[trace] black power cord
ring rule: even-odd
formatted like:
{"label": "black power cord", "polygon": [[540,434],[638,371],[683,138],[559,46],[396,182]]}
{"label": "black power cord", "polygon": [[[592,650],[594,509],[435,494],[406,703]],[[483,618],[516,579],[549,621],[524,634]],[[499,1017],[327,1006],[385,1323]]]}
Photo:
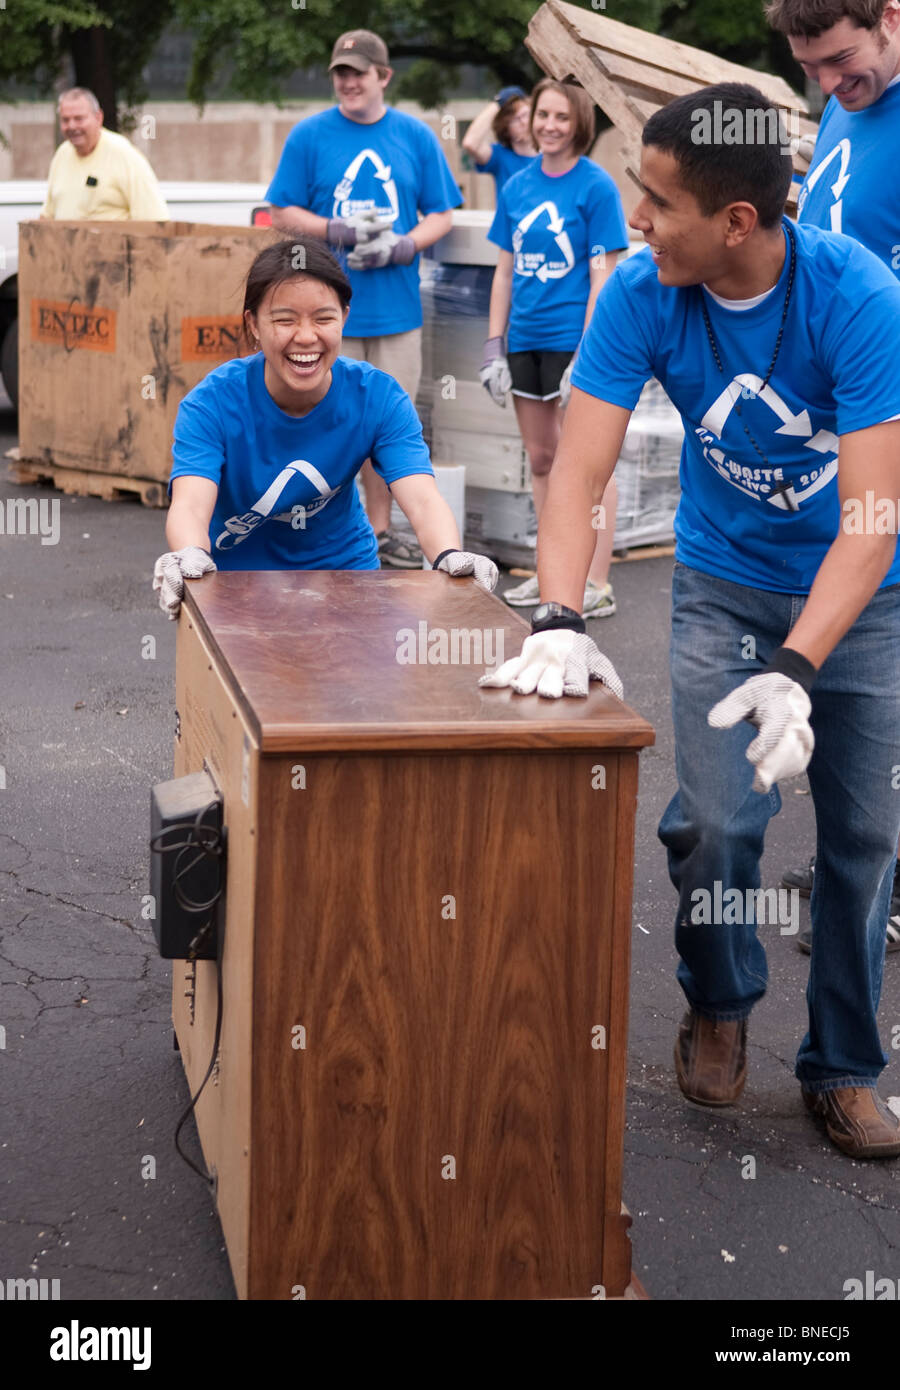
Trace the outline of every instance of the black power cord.
{"label": "black power cord", "polygon": [[[195,962],[199,952],[205,949],[213,932],[216,938],[217,1012],[211,1060],[202,1082],[177,1124],[174,1137],[176,1150],[185,1163],[204,1180],[215,1194],[216,1176],[202,1170],[179,1145],[179,1136],[182,1128],[193,1111],[214,1070],[219,1048],[223,1008],[222,962],[224,939],[224,924],[219,906],[224,892],[225,829],[203,824],[204,817],[222,801],[218,796],[201,809],[193,821],[182,821],[168,826],[151,838],[150,851],[161,854],[177,853],[173,875],[173,887],[176,900],[185,912],[209,915],[192,939],[186,959]],[[211,898],[198,903],[187,894],[182,882],[204,858],[213,858],[217,867],[217,887]],[[161,842],[175,832],[184,832],[187,838],[169,843]]]}

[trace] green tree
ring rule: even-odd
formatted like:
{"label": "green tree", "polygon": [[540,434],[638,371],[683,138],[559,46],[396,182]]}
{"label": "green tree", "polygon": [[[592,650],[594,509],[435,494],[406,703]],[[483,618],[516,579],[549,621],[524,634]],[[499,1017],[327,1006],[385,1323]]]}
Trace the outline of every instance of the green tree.
{"label": "green tree", "polygon": [[35,82],[42,86],[51,86],[58,72],[63,55],[60,38],[66,26],[78,29],[104,24],[104,18],[98,6],[89,0],[73,3],[58,3],[54,0],[17,0],[14,5],[0,9],[0,82]]}
{"label": "green tree", "polygon": [[[516,83],[530,87],[542,75],[524,45],[528,22],[539,6],[538,0],[455,0],[295,0],[276,8],[255,0],[176,0],[179,21],[196,37],[188,93],[192,100],[202,103],[216,78],[229,68],[231,91],[244,98],[277,100],[292,72],[314,66],[326,69],[335,39],[343,32],[360,27],[376,31],[387,43],[392,60],[407,58],[414,60],[392,86],[392,95],[418,101],[427,107],[442,103],[457,86],[460,68],[465,64],[489,68],[498,85]],[[653,27],[663,7],[663,0],[631,0],[628,21]]]}
{"label": "green tree", "polygon": [[51,0],[12,0],[0,10],[0,82],[32,83],[51,93],[61,74],[73,71],[75,84],[94,90],[103,108],[106,127],[116,130],[122,114],[127,127],[129,112],[147,96],[142,73],[173,14],[173,0],[156,0],[150,8],[140,0],[67,0],[66,4]]}
{"label": "green tree", "polygon": [[[412,59],[391,87],[391,96],[417,100],[427,107],[442,103],[455,90],[464,64],[488,69],[496,83],[531,86],[541,76],[523,41],[539,0],[454,0],[278,0],[157,0],[149,7],[144,0],[11,0],[0,12],[0,79],[36,82],[50,91],[67,59],[73,63],[76,82],[97,92],[110,127],[116,128],[118,111],[127,127],[130,110],[147,95],[142,73],[166,26],[173,21],[194,40],[186,97],[202,106],[214,90],[253,101],[280,100],[293,73],[314,67],[325,69],[338,34],[358,26],[376,30],[386,40],[393,59]],[[774,68],[799,86],[799,73],[782,38],[768,31],[760,0],[629,0],[626,21],[751,66]]]}

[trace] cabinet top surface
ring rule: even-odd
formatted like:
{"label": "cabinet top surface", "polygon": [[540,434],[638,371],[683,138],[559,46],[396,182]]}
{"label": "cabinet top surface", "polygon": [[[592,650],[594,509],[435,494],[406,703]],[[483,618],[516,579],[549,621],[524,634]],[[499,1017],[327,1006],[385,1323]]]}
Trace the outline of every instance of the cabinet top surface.
{"label": "cabinet top surface", "polygon": [[639,748],[655,741],[652,726],[596,682],[587,699],[522,696],[507,689],[481,689],[476,682],[487,668],[518,654],[529,627],[501,601],[467,580],[454,580],[438,571],[220,571],[188,584],[181,622],[199,631],[220,672],[241,705],[263,753],[302,750],[574,747]]}

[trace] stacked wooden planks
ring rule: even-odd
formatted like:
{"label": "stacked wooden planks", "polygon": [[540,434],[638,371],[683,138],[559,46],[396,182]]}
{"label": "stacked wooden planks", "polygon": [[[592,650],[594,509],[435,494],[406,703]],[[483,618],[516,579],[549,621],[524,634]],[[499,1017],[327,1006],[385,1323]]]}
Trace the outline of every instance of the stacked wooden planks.
{"label": "stacked wooden planks", "polygon": [[793,207],[809,162],[809,151],[818,126],[808,116],[808,103],[781,78],[723,60],[711,54],[559,0],[547,0],[531,19],[525,44],[545,73],[560,80],[573,76],[614,124],[623,141],[623,153],[630,176],[637,177],[640,162],[641,134],[645,122],[655,111],[676,97],[725,81],[751,83],[786,114],[786,124],[793,148],[795,177],[787,207]]}

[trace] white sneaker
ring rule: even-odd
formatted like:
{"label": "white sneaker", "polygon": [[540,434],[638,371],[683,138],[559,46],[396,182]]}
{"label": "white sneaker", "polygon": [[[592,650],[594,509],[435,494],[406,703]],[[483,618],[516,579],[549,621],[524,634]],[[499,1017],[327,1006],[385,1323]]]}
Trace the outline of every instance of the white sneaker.
{"label": "white sneaker", "polygon": [[616,610],[616,604],[610,582],[601,588],[591,581],[587,580],[584,593],[582,618],[600,618],[613,615]]}
{"label": "white sneaker", "polygon": [[514,606],[537,606],[540,602],[540,591],[537,576],[533,576],[514,588],[507,590],[503,596],[508,603]]}

